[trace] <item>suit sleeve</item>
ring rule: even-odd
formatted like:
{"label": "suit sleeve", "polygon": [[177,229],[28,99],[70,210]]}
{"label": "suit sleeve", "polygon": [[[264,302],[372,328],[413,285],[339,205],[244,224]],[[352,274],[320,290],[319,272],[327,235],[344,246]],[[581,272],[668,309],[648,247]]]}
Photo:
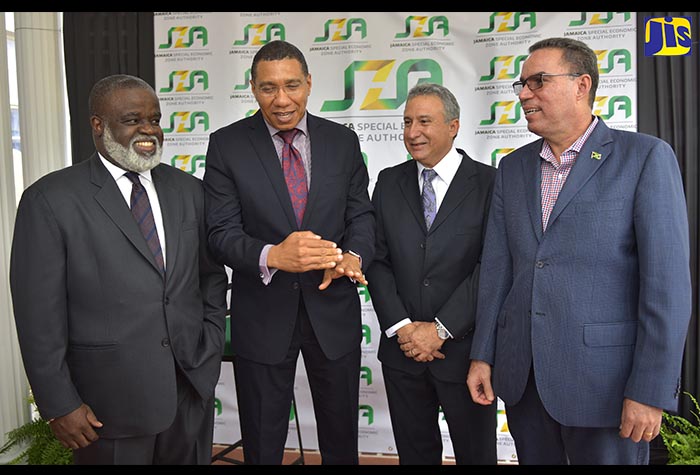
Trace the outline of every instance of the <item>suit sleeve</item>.
{"label": "suit sleeve", "polygon": [[268,243],[252,237],[244,231],[240,195],[232,173],[225,163],[225,154],[221,150],[219,134],[211,134],[206,157],[206,171],[203,178],[205,193],[205,202],[208,232],[208,243],[213,254],[216,259],[239,272],[245,272],[255,275],[259,274],[258,260],[264,245]]}
{"label": "suit sleeve", "polygon": [[634,208],[634,227],[637,243],[640,282],[638,310],[639,319],[632,371],[625,388],[625,396],[640,402],[673,411],[677,410],[682,358],[692,305],[692,288],[689,263],[689,234],[687,210],[682,179],[676,157],[670,146],[664,142],[658,141],[650,150],[644,164],[636,190]]}
{"label": "suit sleeve", "polygon": [[[455,289],[438,311],[436,316],[447,328],[455,339],[462,338],[474,330],[477,308],[479,277],[481,266],[481,252],[479,260],[470,273]],[[481,211],[483,219],[481,239],[477,244],[482,250],[484,242],[493,187],[492,175],[484,175],[483,180],[489,179],[486,193],[487,197],[484,201],[484,206]]]}
{"label": "suit sleeve", "polygon": [[401,320],[410,316],[399,295],[392,264],[392,258],[390,254],[385,231],[384,211],[382,205],[382,193],[387,184],[385,172],[380,172],[372,196],[372,201],[376,214],[376,251],[375,256],[367,271],[368,288],[372,297],[372,303],[381,328],[383,332]]}
{"label": "suit sleeve", "polygon": [[66,270],[66,248],[63,237],[47,199],[37,188],[31,187],[24,192],[17,210],[10,260],[10,282],[17,332],[25,368],[35,401],[42,417],[48,419],[64,415],[79,407],[82,401],[72,382],[66,359],[68,339],[68,319]]}
{"label": "suit sleeve", "polygon": [[503,195],[504,191],[503,180],[503,167],[500,167],[496,174],[489,212],[479,274],[475,327],[470,359],[482,360],[490,364],[494,363],[496,346],[497,326],[497,319],[506,296],[512,284],[513,278],[513,268],[509,249],[505,220]]}
{"label": "suit sleeve", "polygon": [[375,256],[375,229],[376,225],[375,214],[368,192],[369,180],[368,171],[363,159],[357,135],[353,132],[351,175],[346,204],[345,215],[346,226],[343,240],[339,244],[343,250],[351,250],[359,254],[362,258],[363,269],[365,271]]}

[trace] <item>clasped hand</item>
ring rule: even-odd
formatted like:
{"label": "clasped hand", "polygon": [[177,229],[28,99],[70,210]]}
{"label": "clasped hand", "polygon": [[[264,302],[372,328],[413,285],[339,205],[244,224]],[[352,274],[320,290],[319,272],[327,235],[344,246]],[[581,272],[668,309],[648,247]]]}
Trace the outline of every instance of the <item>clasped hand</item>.
{"label": "clasped hand", "polygon": [[438,337],[434,322],[427,322],[420,321],[416,322],[412,322],[400,328],[397,332],[397,342],[405,356],[419,362],[428,362],[437,359],[444,359],[445,355],[440,350],[445,341]]}
{"label": "clasped hand", "polygon": [[335,242],[326,240],[311,231],[297,231],[290,234],[280,243],[272,247],[268,254],[268,267],[275,268],[288,272],[300,273],[312,270],[324,270],[324,276],[318,289],[323,290],[327,288],[333,279],[345,276],[367,285],[365,277],[361,269],[359,259],[349,254],[344,254]]}

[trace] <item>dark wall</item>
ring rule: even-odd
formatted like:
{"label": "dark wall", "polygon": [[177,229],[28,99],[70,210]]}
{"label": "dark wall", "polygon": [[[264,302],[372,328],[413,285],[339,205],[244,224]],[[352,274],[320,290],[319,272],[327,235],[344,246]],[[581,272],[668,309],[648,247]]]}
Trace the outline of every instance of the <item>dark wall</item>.
{"label": "dark wall", "polygon": [[63,32],[68,99],[71,124],[72,162],[77,163],[88,158],[95,150],[90,129],[88,107],[88,98],[91,87],[98,80],[110,74],[129,74],[141,77],[155,87],[153,12],[63,12]]}

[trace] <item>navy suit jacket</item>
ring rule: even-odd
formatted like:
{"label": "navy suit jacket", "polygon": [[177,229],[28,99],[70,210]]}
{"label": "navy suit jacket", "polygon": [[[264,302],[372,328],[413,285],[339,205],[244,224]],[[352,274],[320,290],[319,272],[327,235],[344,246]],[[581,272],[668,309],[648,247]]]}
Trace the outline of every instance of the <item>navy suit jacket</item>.
{"label": "navy suit jacket", "polygon": [[[377,241],[375,259],[369,267],[367,274],[372,302],[382,331],[378,355],[381,362],[390,367],[415,374],[428,370],[439,380],[465,384],[469,365],[469,354],[475,317],[479,264],[492,188],[496,168],[472,160],[464,151],[458,149],[463,158],[429,231],[426,229],[419,188],[416,162],[411,160],[381,171],[371,199],[377,212]],[[384,334],[387,329],[407,317],[415,321],[434,321],[436,317],[446,326],[454,337],[444,344],[441,350],[446,356],[445,360],[437,359],[427,363],[420,363],[406,357],[400,349],[395,336],[390,339]]]}
{"label": "navy suit jacket", "polygon": [[24,191],[17,212],[12,249],[10,279],[16,323],[25,369],[39,410],[44,420],[64,415],[86,402],[104,425],[97,433],[106,438],[132,437],[157,433],[170,427],[177,407],[175,364],[179,366],[203,400],[212,397],[219,377],[224,344],[227,276],[223,266],[216,263],[207,248],[204,215],[204,196],[201,180],[164,163],[151,170],[153,181],[159,197],[165,230],[167,269],[163,278],[119,188],[96,154],[90,159],[44,176]]}
{"label": "navy suit jacket", "polygon": [[601,119],[582,149],[553,208],[546,232],[542,231],[540,187],[541,139],[522,147],[502,159],[497,174],[482,261],[476,327],[471,357],[492,364],[494,390],[510,406],[520,401],[532,364],[539,394],[549,414],[563,425],[583,427],[618,427],[620,420],[623,397],[668,410],[677,410],[681,363],[691,310],[688,219],[682,180],[675,155],[669,144],[649,135],[610,129]]}
{"label": "navy suit jacket", "polygon": [[279,244],[291,233],[300,229],[313,231],[324,239],[334,241],[343,249],[360,253],[365,267],[374,256],[375,217],[368,192],[369,176],[361,154],[358,136],[346,126],[306,113],[311,149],[311,178],[307,204],[301,228],[297,226],[279,158],[261,112],[221,128],[210,135],[204,179],[210,247],[217,257],[233,270],[231,302],[231,351],[244,358],[266,364],[281,363],[289,349],[302,295],[313,329],[324,353],[330,359],[336,359],[358,348],[362,336],[360,303],[356,285],[345,277],[335,279],[327,289],[320,291],[317,287],[322,282],[323,270],[295,274],[277,270],[268,286],[262,283],[259,266],[260,253],[266,244]]}

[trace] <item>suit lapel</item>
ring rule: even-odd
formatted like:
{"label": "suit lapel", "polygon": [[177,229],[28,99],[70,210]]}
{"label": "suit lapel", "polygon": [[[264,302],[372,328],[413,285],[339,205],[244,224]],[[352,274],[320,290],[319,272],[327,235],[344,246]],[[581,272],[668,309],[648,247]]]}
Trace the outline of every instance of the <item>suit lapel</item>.
{"label": "suit lapel", "polygon": [[323,187],[323,180],[327,173],[327,165],[335,162],[328,159],[329,155],[327,136],[322,132],[323,124],[307,112],[307,125],[309,133],[309,139],[311,142],[311,177],[309,190],[306,207],[302,224],[302,230],[309,225],[307,224],[312,217],[316,201],[320,198],[320,191]]}
{"label": "suit lapel", "polygon": [[586,141],[580,152],[558,197],[549,219],[548,224],[549,228],[556,219],[586,183],[605,161],[609,155],[609,145],[612,141],[610,131],[606,125],[600,119],[592,134]]}
{"label": "suit lapel", "polygon": [[[543,141],[541,139],[530,144],[520,160],[524,176],[524,183],[535,183],[537,186],[526,186],[525,191],[525,200],[527,204],[527,208],[535,235],[539,242],[543,234],[542,226],[541,191],[541,159],[539,155]],[[507,194],[510,190],[504,190]]]}
{"label": "suit lapel", "polygon": [[180,227],[182,220],[182,212],[181,193],[175,188],[162,168],[169,165],[160,164],[151,171],[154,184],[158,194],[165,234],[166,252],[166,276],[171,275],[168,270],[174,268],[177,258],[177,249],[179,249]]}
{"label": "suit lapel", "polygon": [[90,160],[90,168],[91,180],[99,189],[95,195],[95,199],[105,212],[125,236],[144,257],[153,265],[155,269],[158,269],[153,256],[145,241],[137,224],[132,215],[128,206],[115,181],[100,161],[99,157],[95,154]]}
{"label": "suit lapel", "polygon": [[413,159],[410,165],[405,167],[403,173],[398,183],[401,191],[410,209],[416,220],[426,234],[427,234],[427,229],[425,223],[418,182],[417,173],[417,167],[416,163]]}
{"label": "suit lapel", "polygon": [[296,219],[279,158],[273,142],[263,118],[262,114],[259,110],[254,116],[257,120],[250,121],[251,133],[251,142],[279,200],[291,227],[297,229]]}
{"label": "suit lapel", "polygon": [[466,155],[460,152],[462,159],[456,173],[438,210],[438,212],[431,226],[429,233],[433,232],[443,223],[456,207],[466,199],[466,197],[474,191],[474,187],[471,182],[472,178],[476,172],[474,164]]}

